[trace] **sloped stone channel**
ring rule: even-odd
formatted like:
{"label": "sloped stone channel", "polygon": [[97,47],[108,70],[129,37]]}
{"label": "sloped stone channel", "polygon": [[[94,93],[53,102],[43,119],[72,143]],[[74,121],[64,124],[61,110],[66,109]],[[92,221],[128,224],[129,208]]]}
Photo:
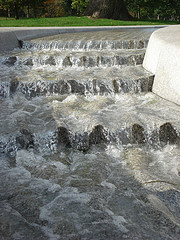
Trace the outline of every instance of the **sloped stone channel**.
{"label": "sloped stone channel", "polygon": [[180,107],[158,97],[151,92],[154,76],[142,68],[142,64],[151,30],[138,30],[99,32],[93,33],[65,34],[22,42],[22,49],[17,49],[10,53],[1,54],[0,91],[0,102],[1,106],[0,127],[0,239],[5,240],[16,239],[31,240],[60,239],[115,240],[123,239],[134,240],[165,240],[178,240],[180,233],[180,136]]}

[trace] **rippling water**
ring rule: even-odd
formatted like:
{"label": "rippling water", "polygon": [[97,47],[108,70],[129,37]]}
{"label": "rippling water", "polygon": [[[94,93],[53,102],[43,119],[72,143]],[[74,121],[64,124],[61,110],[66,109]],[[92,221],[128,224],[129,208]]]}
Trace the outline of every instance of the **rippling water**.
{"label": "rippling water", "polygon": [[[147,90],[144,85],[151,75],[135,62],[130,67],[127,60],[116,67],[111,63],[114,49],[106,59],[109,65],[103,66],[83,65],[85,66],[61,65],[52,61],[45,64],[42,59],[49,59],[49,55],[57,59],[50,49],[54,51],[60,57],[65,56],[67,61],[67,45],[69,53],[77,51],[77,41],[81,49],[78,53],[79,59],[83,56],[91,56],[87,52],[92,48],[101,54],[101,46],[106,44],[108,51],[124,41],[115,56],[122,56],[126,50],[130,53],[137,49],[139,39],[147,43],[150,32],[145,31],[121,33],[114,31],[114,34],[102,32],[95,35],[91,33],[70,35],[66,34],[58,36],[26,42],[23,50],[18,50],[1,56],[1,66],[3,70],[0,74],[1,81],[0,96],[1,111],[0,118],[0,239],[5,240],[46,240],[76,239],[97,240],[117,240],[121,239],[136,240],[178,240],[180,235],[180,156],[179,140],[180,126],[180,107],[160,98]],[[101,136],[100,142],[93,143],[91,137],[96,125],[104,130],[93,137],[97,140]],[[175,139],[176,144],[162,141],[162,137],[170,138],[169,133]],[[59,127],[64,127],[69,134],[57,136]],[[50,85],[54,81],[65,81],[60,85]],[[65,146],[61,138],[68,140],[69,145]],[[134,125],[138,126],[134,136],[133,129]],[[39,65],[34,64],[38,56]],[[87,88],[86,81],[92,81]],[[166,126],[164,131],[162,136],[162,126]],[[145,51],[145,44],[140,51]],[[24,64],[30,57],[29,64]],[[137,133],[140,141],[135,138]],[[127,46],[122,51],[122,46]],[[133,83],[129,84],[131,78]],[[72,37],[72,41],[67,40]],[[47,91],[47,81],[49,90]]]}

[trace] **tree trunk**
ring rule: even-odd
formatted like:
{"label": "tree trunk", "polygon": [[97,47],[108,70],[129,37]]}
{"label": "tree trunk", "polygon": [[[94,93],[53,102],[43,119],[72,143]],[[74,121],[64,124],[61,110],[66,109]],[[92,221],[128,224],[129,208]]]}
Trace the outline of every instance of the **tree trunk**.
{"label": "tree trunk", "polygon": [[19,19],[19,15],[18,6],[16,2],[14,4],[15,15],[15,19],[18,20]]}
{"label": "tree trunk", "polygon": [[30,18],[30,7],[28,3],[27,8],[27,18]]}
{"label": "tree trunk", "polygon": [[85,14],[93,17],[102,18],[116,19],[123,20],[131,20],[132,18],[132,17],[128,12],[123,0],[90,0],[87,8]]}
{"label": "tree trunk", "polygon": [[11,13],[10,8],[8,8],[7,13],[8,18],[12,17],[11,16]]}
{"label": "tree trunk", "polygon": [[140,7],[139,5],[138,8],[137,18],[140,19],[141,16]]}

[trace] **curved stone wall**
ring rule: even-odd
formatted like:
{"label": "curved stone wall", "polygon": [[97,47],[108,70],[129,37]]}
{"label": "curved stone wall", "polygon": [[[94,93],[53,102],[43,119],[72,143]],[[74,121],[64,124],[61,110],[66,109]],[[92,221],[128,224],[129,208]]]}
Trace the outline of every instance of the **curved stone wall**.
{"label": "curved stone wall", "polygon": [[155,74],[155,77],[153,87],[153,92],[163,98],[173,102],[180,105],[180,26],[172,26],[157,30],[153,32],[150,38],[145,56],[143,64],[143,67],[147,70]]}

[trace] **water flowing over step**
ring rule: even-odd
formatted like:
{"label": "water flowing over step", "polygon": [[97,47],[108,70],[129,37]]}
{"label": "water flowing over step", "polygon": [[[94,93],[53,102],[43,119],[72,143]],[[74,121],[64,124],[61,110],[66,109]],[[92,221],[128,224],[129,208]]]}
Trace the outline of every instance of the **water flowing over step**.
{"label": "water flowing over step", "polygon": [[19,56],[11,56],[3,61],[5,65],[9,66],[9,67],[14,65],[18,67],[24,65],[30,68],[35,67],[35,68],[44,67],[50,66],[55,68],[78,67],[83,67],[87,68],[96,67],[104,67],[121,66],[119,67],[128,66],[133,66],[142,64],[145,50],[130,50],[112,51],[114,50],[109,51],[105,50],[100,51],[93,52],[95,51],[87,52],[70,52],[69,50],[65,50],[60,52],[55,51],[51,51],[47,53],[45,52],[40,52],[34,53],[32,58],[32,53],[28,54],[24,54]]}
{"label": "water flowing over step", "polygon": [[12,96],[17,93],[22,93],[29,98],[39,96],[45,96],[61,94],[61,95],[74,93],[82,95],[94,94],[99,94],[101,95],[106,94],[129,93],[127,92],[135,93],[146,92],[151,91],[154,77],[151,73],[148,72],[140,66],[134,67],[129,67],[122,69],[115,67],[108,68],[78,69],[71,70],[71,69],[51,71],[38,71],[34,70],[21,72],[16,74],[15,78],[13,72],[7,76],[6,74],[0,73],[1,77],[0,88],[0,96],[5,97]]}
{"label": "water flowing over step", "polygon": [[68,49],[72,51],[82,51],[87,50],[85,51],[100,50],[109,50],[130,49],[142,49],[147,47],[148,41],[147,39],[143,40],[119,40],[114,41],[100,40],[92,40],[80,41],[82,40],[77,41],[71,40],[73,41],[56,41],[54,40],[50,42],[44,41],[43,40],[37,43],[36,41],[26,41],[22,42],[22,48],[25,49],[29,50],[30,49],[34,51],[37,50],[61,50]]}
{"label": "water flowing over step", "polygon": [[89,94],[108,94],[133,92],[137,93],[151,91],[153,80],[153,75],[144,70],[141,65],[144,57],[145,48],[151,31],[140,31],[131,31],[123,32],[115,31],[77,34],[65,34],[22,42],[23,51],[16,51],[12,54],[2,56],[1,61],[1,70],[0,97],[7,97],[19,92],[24,93],[26,97],[32,97],[56,94],[69,94],[74,93],[86,95]]}
{"label": "water flowing over step", "polygon": [[89,32],[69,34],[64,34],[42,38],[38,40],[24,41],[21,44],[23,49],[36,51],[39,50],[63,50],[68,49],[72,51],[86,51],[99,50],[99,51],[107,49],[107,50],[130,49],[139,49],[146,48],[150,34],[153,32],[153,29],[137,31],[132,29],[129,31],[117,31],[115,30],[111,31]]}
{"label": "water flowing over step", "polygon": [[[80,35],[73,35],[71,41],[68,34],[28,41],[22,43],[23,51],[15,51],[10,55],[2,55],[1,66],[3,70],[0,74],[1,79],[0,92],[2,99],[2,105],[4,109],[2,117],[2,129],[7,129],[2,131],[1,148],[3,152],[14,152],[21,147],[26,148],[33,145],[46,151],[46,147],[51,150],[56,149],[59,144],[83,150],[87,150],[93,144],[113,141],[124,145],[136,143],[158,144],[162,142],[179,143],[179,123],[176,116],[172,119],[173,106],[158,116],[155,110],[151,109],[157,107],[156,100],[149,109],[149,102],[154,101],[153,95],[148,100],[142,92],[151,92],[154,76],[141,67],[148,40],[140,34],[133,40],[133,34],[131,39],[127,39],[127,34],[121,33],[121,37],[117,40],[117,32],[110,32],[99,39],[98,33],[94,41],[94,34],[88,32],[82,40]],[[13,120],[7,121],[8,117],[14,115]],[[119,97],[119,93],[127,95]],[[140,104],[144,105],[141,110]],[[152,112],[151,118],[148,113]],[[136,94],[132,96],[127,93]]]}
{"label": "water flowing over step", "polygon": [[8,66],[19,65],[23,65],[31,67],[49,66],[60,67],[95,67],[100,66],[104,67],[117,66],[126,66],[137,65],[142,64],[142,62],[150,33],[147,31],[132,34],[132,32],[127,33],[123,32],[110,31],[105,34],[103,40],[103,32],[99,33],[92,33],[74,34],[70,36],[69,34],[64,34],[51,37],[43,39],[43,38],[36,40],[26,41],[22,42],[22,47],[25,51],[19,54],[5,58],[3,62]]}
{"label": "water flowing over step", "polygon": [[[88,150],[92,144],[115,142],[121,145],[136,144],[147,144],[159,146],[163,144],[172,143],[179,144],[180,126],[180,122],[178,118],[180,111],[178,107],[149,93],[149,94],[134,95],[126,94],[121,96],[89,96],[67,95],[52,97],[40,97],[29,100],[20,95],[15,96],[1,101],[1,140],[1,151],[14,154],[17,149],[32,147],[38,148],[41,151],[56,151],[57,147],[61,145],[74,148],[81,150]],[[166,109],[163,108],[166,104]]]}
{"label": "water flowing over step", "polygon": [[[116,49],[112,48],[112,44],[117,42],[114,40],[107,40],[107,46],[101,49],[102,45],[93,50],[90,48],[83,49],[78,47],[73,49],[68,45],[76,40],[66,40],[66,47],[50,50],[49,51],[46,45],[55,42],[60,44],[62,40],[58,38],[54,37],[51,39],[41,40],[41,39],[23,43],[27,46],[20,52],[16,52],[12,55],[8,56],[2,56],[1,65],[2,71],[0,74],[1,78],[0,91],[0,96],[5,97],[10,96],[16,92],[22,92],[28,97],[42,96],[43,95],[76,93],[79,94],[108,94],[134,92],[138,93],[139,92],[151,91],[153,80],[153,75],[143,69],[141,65],[144,57],[145,45],[142,44],[138,47],[132,44],[125,47]],[[29,44],[33,44],[37,43],[39,47],[35,49]],[[140,40],[130,40],[133,42],[138,41],[142,42],[142,39]],[[64,35],[61,35],[62,38],[68,38]],[[131,41],[127,39],[125,40],[118,40],[121,41]],[[148,41],[146,38],[143,41]],[[88,41],[87,39],[81,41]],[[102,40],[96,40],[101,42]],[[10,73],[7,75],[7,71]]]}

